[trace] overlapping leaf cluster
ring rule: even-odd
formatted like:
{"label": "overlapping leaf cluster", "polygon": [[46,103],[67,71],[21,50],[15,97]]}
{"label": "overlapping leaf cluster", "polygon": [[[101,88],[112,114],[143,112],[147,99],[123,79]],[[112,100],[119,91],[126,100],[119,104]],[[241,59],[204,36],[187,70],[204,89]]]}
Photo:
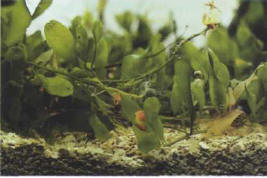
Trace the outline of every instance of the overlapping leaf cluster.
{"label": "overlapping leaf cluster", "polygon": [[[31,22],[44,12],[53,1],[42,0],[31,15],[24,0],[19,0],[2,7],[2,37],[1,41],[2,47],[1,61],[2,67],[2,89],[3,103],[2,118],[13,129],[24,132],[30,129],[35,129],[41,134],[50,135],[53,130],[75,130],[88,132],[93,131],[95,136],[102,141],[110,137],[109,130],[116,125],[114,110],[113,96],[117,93],[119,97],[139,98],[138,94],[132,94],[115,87],[106,85],[104,80],[115,79],[127,79],[138,75],[166,61],[166,53],[154,57],[157,62],[143,60],[141,65],[142,54],[152,53],[163,47],[161,35],[153,34],[148,19],[144,16],[136,16],[129,12],[116,16],[118,22],[123,28],[122,34],[118,34],[105,29],[102,21],[93,17],[90,12],[86,12],[83,17],[79,16],[73,19],[70,28],[55,20],[48,22],[44,28],[44,39],[40,30],[30,35],[26,35],[26,31]],[[159,110],[154,112],[146,108],[146,114],[149,121],[152,125],[148,127],[150,133],[158,134],[157,129],[161,130],[155,145],[159,146],[159,142],[163,137],[161,122],[157,116]],[[160,30],[165,39],[172,31],[171,25],[167,24]],[[107,66],[113,64],[123,65],[122,70]],[[135,22],[139,23],[137,29],[132,28]],[[137,66],[133,62],[133,56],[137,61]],[[149,151],[145,147],[143,151]],[[154,119],[159,125],[155,124]]]}
{"label": "overlapping leaf cluster", "polygon": [[[89,11],[82,16],[78,16],[73,19],[69,28],[54,19],[44,26],[44,39],[40,30],[30,35],[26,35],[26,31],[31,22],[44,12],[51,4],[53,0],[42,0],[31,15],[24,0],[18,0],[1,8],[2,34],[1,44],[2,52],[1,56],[2,74],[2,95],[3,105],[1,119],[8,123],[10,127],[18,131],[27,131],[33,129],[45,136],[50,135],[55,131],[78,131],[93,132],[96,138],[104,141],[111,136],[109,131],[125,122],[132,127],[137,139],[138,146],[141,151],[146,152],[159,147],[165,143],[162,120],[162,115],[167,115],[175,119],[180,115],[191,118],[191,134],[193,130],[193,122],[199,115],[203,116],[207,107],[211,108],[218,114],[226,113],[243,101],[247,101],[251,118],[259,120],[266,119],[267,94],[267,64],[263,62],[265,41],[257,38],[250,26],[252,21],[249,15],[242,18],[234,35],[230,35],[225,28],[221,27],[214,30],[208,35],[207,44],[208,48],[199,49],[185,39],[176,35],[177,29],[172,16],[168,23],[156,31],[152,30],[151,25],[147,17],[142,15],[135,15],[128,11],[115,17],[121,29],[121,33],[116,33],[106,28],[103,15],[106,2],[100,2],[99,18],[95,18]],[[164,41],[172,35],[176,38],[169,51],[165,48]],[[257,5],[253,4],[251,8],[261,8],[261,2]],[[265,15],[261,13],[258,18]]]}

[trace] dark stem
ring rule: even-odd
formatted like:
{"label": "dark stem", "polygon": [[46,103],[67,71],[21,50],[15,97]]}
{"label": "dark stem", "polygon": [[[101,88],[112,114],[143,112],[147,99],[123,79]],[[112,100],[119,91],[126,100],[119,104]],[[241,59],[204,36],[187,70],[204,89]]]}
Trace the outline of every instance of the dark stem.
{"label": "dark stem", "polygon": [[[127,82],[133,80],[138,80],[146,78],[156,73],[165,67],[176,59],[178,58],[172,57],[176,55],[180,47],[184,45],[186,43],[190,41],[196,37],[206,33],[209,29],[210,28],[207,28],[202,31],[196,34],[194,34],[188,38],[178,43],[173,52],[171,57],[163,64],[157,68],[154,69],[140,76],[137,76],[137,77],[125,80],[105,80],[101,82],[118,83]],[[151,57],[153,57],[159,54],[164,51],[167,47],[172,45],[172,43],[163,49],[159,51],[154,54],[148,55],[149,56],[144,56],[144,58]],[[176,42],[175,43],[176,45]]]}
{"label": "dark stem", "polygon": [[[165,47],[154,53],[145,55],[145,56],[142,57],[144,58],[149,58],[154,57],[160,54],[166,50],[167,49],[171,47],[176,44],[176,41],[173,42],[169,44]],[[118,67],[122,65],[121,61],[120,63],[111,64],[104,67],[107,68]]]}
{"label": "dark stem", "polygon": [[118,93],[122,95],[127,95],[134,98],[140,98],[144,97],[142,95],[138,95],[125,92],[116,88],[114,88],[104,85],[101,81],[97,80],[96,80],[89,78],[82,79],[69,74],[58,70],[50,69],[46,67],[38,65],[32,62],[26,62],[29,64],[39,68],[42,69],[55,73],[63,75],[69,77],[69,78],[80,82],[84,84],[91,85],[92,85],[108,92],[109,93],[114,93],[114,92]]}
{"label": "dark stem", "polygon": [[190,94],[189,98],[190,110],[189,109],[190,115],[190,135],[193,135],[193,130],[194,122],[196,118],[196,113],[195,106],[193,104],[193,100],[192,96],[191,87],[189,87],[189,96]]}

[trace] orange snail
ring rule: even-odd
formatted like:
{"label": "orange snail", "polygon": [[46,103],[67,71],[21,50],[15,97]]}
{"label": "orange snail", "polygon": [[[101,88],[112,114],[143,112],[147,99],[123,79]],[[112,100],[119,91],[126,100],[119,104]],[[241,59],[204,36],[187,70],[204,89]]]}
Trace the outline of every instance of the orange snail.
{"label": "orange snail", "polygon": [[146,131],[146,127],[145,124],[146,118],[145,114],[143,110],[140,110],[136,112],[135,115],[136,116],[135,119],[135,124],[140,130],[145,131]]}
{"label": "orange snail", "polygon": [[114,105],[119,105],[121,101],[121,97],[120,94],[117,93],[113,95],[113,101]]}

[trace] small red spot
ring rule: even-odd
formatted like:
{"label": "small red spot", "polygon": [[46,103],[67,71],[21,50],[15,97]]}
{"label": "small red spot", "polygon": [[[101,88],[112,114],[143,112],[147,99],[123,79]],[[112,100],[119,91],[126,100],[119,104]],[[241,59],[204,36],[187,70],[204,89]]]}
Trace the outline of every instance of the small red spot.
{"label": "small red spot", "polygon": [[45,88],[41,87],[40,90],[41,93],[44,93],[45,92]]}
{"label": "small red spot", "polygon": [[140,110],[135,113],[137,119],[139,119],[141,121],[145,121],[146,119],[145,114],[143,110]]}
{"label": "small red spot", "polygon": [[114,105],[119,105],[121,101],[121,97],[120,94],[114,94],[113,97],[113,101]]}

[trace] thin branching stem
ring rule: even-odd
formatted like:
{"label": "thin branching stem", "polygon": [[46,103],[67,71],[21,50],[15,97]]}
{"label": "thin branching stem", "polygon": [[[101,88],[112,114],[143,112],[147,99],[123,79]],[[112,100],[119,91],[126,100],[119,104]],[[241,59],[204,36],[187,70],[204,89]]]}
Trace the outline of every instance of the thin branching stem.
{"label": "thin branching stem", "polygon": [[[177,43],[176,42],[175,40],[174,42],[172,42],[166,46],[154,53],[145,55],[141,58],[145,58],[143,59],[148,58],[154,57],[160,54]],[[120,61],[119,63],[111,64],[104,67],[107,69],[115,67],[121,66],[122,64]]]}
{"label": "thin branching stem", "polygon": [[73,80],[89,85],[92,85],[106,91],[111,94],[116,93],[118,93],[122,95],[126,95],[133,98],[141,98],[144,96],[125,92],[125,91],[120,90],[116,88],[114,88],[104,85],[101,81],[88,78],[84,79],[79,78],[64,72],[57,70],[52,69],[42,66],[39,65],[32,62],[28,62],[28,64],[32,65],[41,69],[43,69],[47,71],[59,74],[68,77]]}
{"label": "thin branching stem", "polygon": [[[209,29],[210,28],[207,28],[202,31],[198,33],[194,34],[186,39],[183,40],[176,45],[174,51],[172,52],[172,56],[164,63],[158,67],[148,72],[134,78],[129,79],[125,80],[102,80],[102,82],[113,83],[120,83],[132,81],[143,79],[148,77],[160,71],[161,70],[176,59],[178,58],[172,57],[176,55],[180,47],[182,46],[193,39],[197,37],[206,33]],[[153,54],[145,56],[142,58],[147,58],[154,57],[165,51],[168,47],[173,45],[173,43],[171,43],[166,47]],[[175,45],[176,43],[176,42],[174,43]]]}
{"label": "thin branching stem", "polygon": [[[174,57],[170,57],[169,60],[168,60],[160,66],[159,67],[154,69],[155,70],[151,70],[151,71],[136,78],[138,81],[138,79],[142,79],[154,74],[155,73],[156,73],[165,67],[176,59],[178,59]],[[202,31],[199,33],[195,34],[184,40],[179,43],[175,48],[173,52],[173,56],[176,55],[180,47],[182,46],[196,37],[200,36],[201,35],[206,33],[208,29],[207,27],[206,29]]]}

